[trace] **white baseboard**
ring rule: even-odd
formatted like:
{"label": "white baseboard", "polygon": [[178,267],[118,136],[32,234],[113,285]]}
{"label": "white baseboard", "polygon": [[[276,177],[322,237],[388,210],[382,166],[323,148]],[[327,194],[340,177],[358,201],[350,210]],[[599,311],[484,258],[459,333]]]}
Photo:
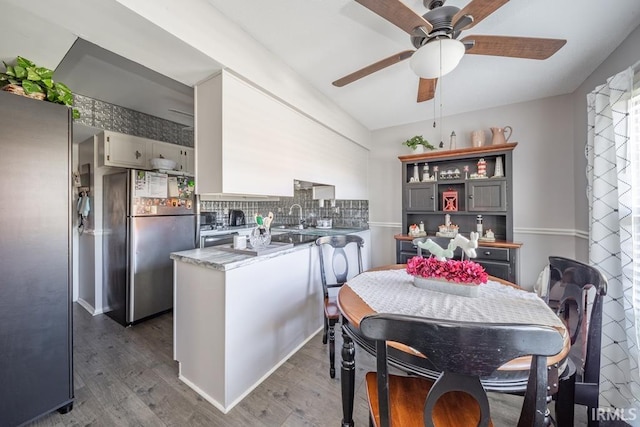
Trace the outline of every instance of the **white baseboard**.
{"label": "white baseboard", "polygon": [[83,307],[86,310],[93,316],[99,315],[104,313],[104,310],[97,310],[89,303],[85,300],[81,298],[78,298],[77,303]]}

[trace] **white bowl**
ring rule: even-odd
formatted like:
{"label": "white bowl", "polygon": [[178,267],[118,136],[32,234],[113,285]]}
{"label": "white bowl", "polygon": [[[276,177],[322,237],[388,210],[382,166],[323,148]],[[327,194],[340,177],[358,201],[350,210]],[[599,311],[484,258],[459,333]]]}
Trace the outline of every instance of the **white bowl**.
{"label": "white bowl", "polygon": [[168,159],[159,158],[155,158],[150,160],[151,168],[156,169],[171,170],[175,169],[175,168],[177,164],[175,161]]}

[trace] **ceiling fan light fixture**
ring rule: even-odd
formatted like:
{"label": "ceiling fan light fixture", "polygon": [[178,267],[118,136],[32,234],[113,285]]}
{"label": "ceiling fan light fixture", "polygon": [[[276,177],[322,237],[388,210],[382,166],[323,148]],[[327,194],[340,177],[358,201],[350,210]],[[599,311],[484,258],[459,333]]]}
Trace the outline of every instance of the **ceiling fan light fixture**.
{"label": "ceiling fan light fixture", "polygon": [[465,53],[465,47],[463,43],[457,40],[448,38],[443,38],[430,41],[418,49],[412,56],[410,60],[410,66],[416,75],[422,78],[429,79],[438,78],[447,74],[456,68]]}

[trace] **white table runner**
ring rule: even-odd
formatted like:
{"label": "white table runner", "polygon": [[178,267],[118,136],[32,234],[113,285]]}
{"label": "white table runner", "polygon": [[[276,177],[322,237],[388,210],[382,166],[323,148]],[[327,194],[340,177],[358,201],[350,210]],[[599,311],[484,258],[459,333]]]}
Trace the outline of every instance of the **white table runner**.
{"label": "white table runner", "polygon": [[563,327],[563,323],[537,294],[501,284],[493,281],[480,285],[479,296],[474,298],[447,294],[420,288],[413,286],[413,277],[402,270],[383,270],[363,273],[349,280],[348,284],[375,312],[395,313],[448,320],[493,323],[533,324],[557,327]]}

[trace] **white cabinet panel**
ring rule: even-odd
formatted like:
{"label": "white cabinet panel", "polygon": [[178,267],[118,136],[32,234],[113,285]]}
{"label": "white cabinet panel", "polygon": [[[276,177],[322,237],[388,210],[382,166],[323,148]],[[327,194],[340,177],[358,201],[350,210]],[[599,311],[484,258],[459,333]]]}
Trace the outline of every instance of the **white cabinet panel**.
{"label": "white cabinet panel", "polygon": [[99,158],[100,166],[110,166],[132,168],[146,168],[148,159],[147,152],[147,139],[108,131],[104,131],[98,135],[99,153]]}
{"label": "white cabinet panel", "polygon": [[189,147],[182,147],[182,151],[181,170],[188,173],[193,174],[195,173],[195,162],[194,149]]}
{"label": "white cabinet panel", "polygon": [[129,168],[145,169],[149,170],[153,169],[150,163],[152,158],[161,158],[173,160],[177,163],[176,170],[192,174],[195,173],[194,149],[178,145],[110,131],[104,131],[96,135],[98,143],[98,165]]}
{"label": "white cabinet panel", "polygon": [[292,165],[295,161],[295,142],[287,134],[288,125],[295,122],[295,113],[256,89],[230,76],[225,76],[223,83],[223,148],[222,152],[223,166],[223,180],[225,192],[244,194],[275,195],[293,195],[293,186]]}
{"label": "white cabinet panel", "polygon": [[293,196],[293,180],[297,179],[336,186],[336,198],[367,199],[367,176],[368,150],[340,135],[262,91],[227,72],[223,72],[196,86],[196,192],[203,194],[221,193],[288,196]]}
{"label": "white cabinet panel", "polygon": [[194,149],[189,147],[184,147],[179,145],[156,141],[150,141],[151,148],[147,151],[152,153],[149,159],[148,169],[151,169],[150,161],[154,158],[163,158],[172,160],[176,162],[175,170],[190,173],[194,173]]}
{"label": "white cabinet panel", "polygon": [[182,147],[178,145],[166,143],[155,141],[151,142],[151,153],[150,160],[154,158],[161,158],[175,161],[177,165],[176,170],[181,163],[182,157]]}

